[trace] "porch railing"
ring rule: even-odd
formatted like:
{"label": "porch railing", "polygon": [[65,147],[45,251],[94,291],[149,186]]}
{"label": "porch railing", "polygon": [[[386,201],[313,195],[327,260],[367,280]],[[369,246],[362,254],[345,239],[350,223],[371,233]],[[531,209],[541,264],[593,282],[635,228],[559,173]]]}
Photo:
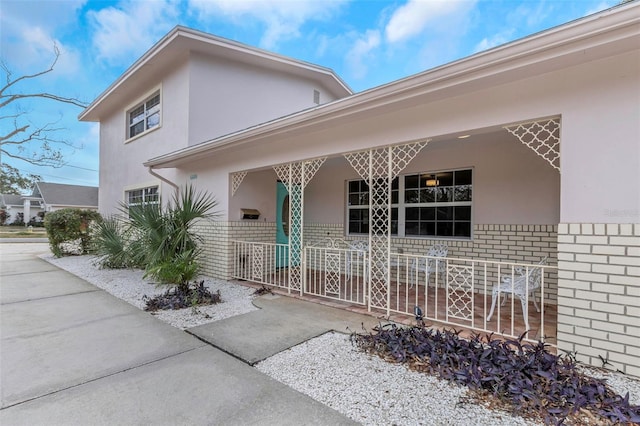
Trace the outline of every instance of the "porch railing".
{"label": "porch railing", "polygon": [[368,256],[366,252],[347,249],[328,247],[318,247],[306,246],[304,252],[304,264],[305,272],[304,291],[309,294],[347,302],[360,305],[366,305],[369,299],[368,288],[366,284]]}
{"label": "porch railing", "polygon": [[[556,309],[544,295],[548,290],[547,281],[556,278],[558,268],[544,264],[531,264],[451,257],[441,258],[419,255],[392,253],[388,265],[381,269],[388,273],[386,315],[397,314],[415,315],[418,310],[424,320],[514,337],[524,334],[526,341],[555,336]],[[370,280],[387,280],[387,277],[369,277],[368,252],[337,247],[305,247],[301,265],[288,265],[288,246],[280,244],[233,241],[234,249],[233,278],[280,287],[289,291],[289,270],[291,266],[302,267],[303,285],[299,293],[342,301],[364,307],[371,311],[380,311],[370,305]]]}
{"label": "porch railing", "polygon": [[232,278],[289,289],[289,247],[285,244],[265,243],[241,241],[233,241],[233,261]]}
{"label": "porch railing", "polygon": [[[546,312],[554,308],[545,301],[546,281],[557,275],[557,267],[544,264],[531,264],[460,258],[442,258],[405,254],[392,254],[389,268],[390,282],[388,312],[415,315],[417,306],[421,310],[423,319],[456,326],[464,326],[478,331],[491,332],[517,338],[524,333],[526,340],[535,340],[548,337],[546,320],[550,319],[555,323],[556,312]],[[551,334],[557,334],[554,328]]]}

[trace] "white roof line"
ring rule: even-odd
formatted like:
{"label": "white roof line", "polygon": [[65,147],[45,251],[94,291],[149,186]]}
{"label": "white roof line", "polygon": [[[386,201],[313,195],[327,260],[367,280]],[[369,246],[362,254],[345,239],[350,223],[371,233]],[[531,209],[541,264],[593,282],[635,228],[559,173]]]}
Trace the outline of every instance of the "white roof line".
{"label": "white roof line", "polygon": [[[421,93],[444,89],[488,75],[510,70],[506,65],[518,60],[525,61],[529,58],[530,63],[518,64],[515,68],[526,66],[541,60],[539,56],[558,48],[566,47],[570,49],[572,43],[589,41],[596,35],[610,31],[613,25],[617,28],[632,25],[637,25],[640,20],[640,2],[632,6],[633,2],[612,8],[494,48],[437,67],[411,76],[363,91],[341,99],[264,123],[150,159],[143,164],[148,167],[154,167],[166,162],[175,160],[223,147],[241,140],[273,132],[277,133],[293,126],[304,126],[304,123],[312,120],[316,123],[330,119],[332,114],[346,113],[350,110],[361,109],[378,101],[396,102],[405,93],[422,89]],[[638,12],[627,16],[616,12],[627,7]],[[606,17],[614,21],[606,26],[600,25]],[[584,32],[583,26],[596,26]],[[571,50],[561,54],[571,54]]]}
{"label": "white roof line", "polygon": [[110,85],[86,108],[78,115],[78,119],[81,121],[102,102],[131,76],[158,54],[169,44],[174,40],[181,36],[199,40],[215,45],[234,50],[243,52],[258,57],[264,58],[291,66],[309,70],[332,78],[346,91],[351,94],[353,91],[332,69],[311,63],[303,61],[254,47],[232,40],[182,26],[178,25],[158,41],[137,60],[116,80]]}

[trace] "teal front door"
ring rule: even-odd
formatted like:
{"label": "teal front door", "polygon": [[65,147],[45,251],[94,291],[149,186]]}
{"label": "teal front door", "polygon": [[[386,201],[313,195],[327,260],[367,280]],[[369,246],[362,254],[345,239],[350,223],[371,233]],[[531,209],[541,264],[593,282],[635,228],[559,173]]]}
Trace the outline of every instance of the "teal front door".
{"label": "teal front door", "polygon": [[[289,262],[289,248],[288,250],[289,238],[290,215],[289,202],[290,198],[287,188],[282,182],[278,181],[277,186],[276,217],[276,243],[279,244],[276,248],[276,267],[279,268],[288,266]],[[282,244],[287,245],[287,247],[279,246]]]}

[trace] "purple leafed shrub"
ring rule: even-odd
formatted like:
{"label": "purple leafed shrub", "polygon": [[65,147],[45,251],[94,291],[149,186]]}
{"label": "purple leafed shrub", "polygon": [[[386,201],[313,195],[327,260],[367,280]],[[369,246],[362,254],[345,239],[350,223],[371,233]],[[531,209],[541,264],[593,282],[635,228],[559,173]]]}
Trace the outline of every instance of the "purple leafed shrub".
{"label": "purple leafed shrub", "polygon": [[174,310],[203,305],[207,305],[216,304],[222,302],[219,290],[213,293],[204,285],[204,280],[199,283],[189,285],[187,289],[180,287],[175,287],[168,290],[164,293],[151,298],[145,295],[143,298],[146,304],[144,310],[153,312],[159,310]]}
{"label": "purple leafed shrub", "polygon": [[621,396],[609,388],[605,381],[587,376],[577,369],[577,361],[570,355],[558,356],[548,352],[543,342],[531,343],[523,342],[522,336],[518,339],[500,339],[490,335],[475,335],[470,339],[461,338],[458,331],[452,330],[439,331],[421,327],[399,327],[394,324],[376,326],[371,333],[352,333],[351,341],[364,351],[378,355],[386,360],[399,363],[406,363],[415,370],[436,375],[441,378],[467,386],[479,396],[493,395],[514,413],[525,417],[542,418],[546,424],[583,424],[580,419],[589,418],[596,424],[636,424],[640,422],[640,406],[629,405],[629,395]]}

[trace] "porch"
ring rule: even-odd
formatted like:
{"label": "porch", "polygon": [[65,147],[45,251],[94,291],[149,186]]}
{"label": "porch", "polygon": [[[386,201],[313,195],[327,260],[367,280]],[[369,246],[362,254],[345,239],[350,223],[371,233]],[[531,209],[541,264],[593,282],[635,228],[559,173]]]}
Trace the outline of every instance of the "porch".
{"label": "porch", "polygon": [[[366,251],[346,248],[344,240],[329,240],[328,244],[304,246],[299,264],[283,266],[283,259],[288,253],[288,246],[279,244],[233,241],[234,262],[232,278],[245,281],[252,285],[268,285],[276,292],[405,324],[415,324],[417,314],[430,326],[455,328],[465,334],[476,332],[493,333],[507,337],[518,337],[524,334],[525,340],[535,341],[541,339],[552,346],[556,345],[557,325],[557,308],[553,302],[556,267],[544,263],[530,264],[487,260],[391,253],[386,266],[382,268],[388,276],[381,279],[370,275],[371,262]],[[519,293],[514,290],[519,277],[524,277],[524,291]],[[430,272],[419,265],[434,265]],[[494,298],[495,302],[493,313],[489,319]],[[300,283],[295,280],[296,274],[301,277]],[[505,279],[511,286],[504,286]]]}

